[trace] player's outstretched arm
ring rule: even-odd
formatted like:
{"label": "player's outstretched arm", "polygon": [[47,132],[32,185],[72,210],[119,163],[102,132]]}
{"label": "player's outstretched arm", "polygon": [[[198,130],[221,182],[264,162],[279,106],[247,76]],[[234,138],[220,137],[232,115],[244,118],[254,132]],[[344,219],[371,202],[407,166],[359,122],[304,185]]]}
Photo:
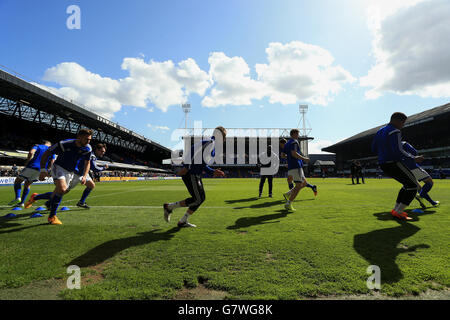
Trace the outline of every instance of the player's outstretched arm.
{"label": "player's outstretched arm", "polygon": [[305,157],[301,155],[297,152],[294,150],[292,150],[291,153],[291,155],[295,158],[299,159],[307,163],[309,162],[309,158]]}
{"label": "player's outstretched arm", "polygon": [[53,167],[55,160],[55,158],[52,158],[49,163],[47,169],[48,175],[50,176],[49,172],[50,172],[52,167]]}
{"label": "player's outstretched arm", "polygon": [[36,151],[36,149],[34,146],[29,152],[27,158],[27,159],[24,165],[26,167],[29,163],[33,157]]}
{"label": "player's outstretched arm", "polygon": [[84,160],[85,162],[84,170],[83,175],[81,178],[80,183],[84,185],[86,182],[86,178],[89,172],[90,168],[90,160]]}
{"label": "player's outstretched arm", "polygon": [[215,169],[213,173],[213,177],[225,177],[225,173],[219,168],[220,169]]}
{"label": "player's outstretched arm", "polygon": [[176,172],[176,174],[180,176],[184,176],[188,171],[189,170],[185,167],[182,168],[182,169]]}
{"label": "player's outstretched arm", "polygon": [[48,159],[51,155],[52,154],[50,150],[48,148],[44,153],[41,158],[40,165],[40,171],[39,180],[43,182],[48,175],[48,172],[46,168],[47,161]]}

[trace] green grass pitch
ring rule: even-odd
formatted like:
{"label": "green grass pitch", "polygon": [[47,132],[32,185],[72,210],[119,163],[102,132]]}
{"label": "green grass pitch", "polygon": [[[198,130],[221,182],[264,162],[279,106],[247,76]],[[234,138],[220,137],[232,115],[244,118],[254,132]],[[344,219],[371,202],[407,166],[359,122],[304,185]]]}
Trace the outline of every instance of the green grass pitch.
{"label": "green grass pitch", "polygon": [[[447,292],[450,284],[449,270],[450,252],[450,180],[436,180],[431,196],[443,204],[438,208],[429,208],[422,214],[410,214],[415,220],[405,223],[392,219],[389,213],[401,185],[392,180],[368,179],[366,185],[351,185],[350,179],[309,179],[320,190],[317,198],[308,187],[301,191],[293,206],[298,210],[290,214],[284,210],[282,192],[287,191],[286,179],[274,179],[274,198],[268,198],[266,183],[263,198],[257,199],[259,179],[204,179],[206,201],[190,220],[198,228],[178,229],[176,223],[186,210],[182,208],[175,210],[170,224],[163,220],[162,203],[185,199],[188,194],[181,180],[137,182],[100,182],[88,198],[89,210],[74,207],[84,188],[80,186],[64,197],[61,206],[70,206],[70,211],[58,213],[63,226],[48,226],[46,217],[30,219],[32,209],[17,211],[19,218],[11,219],[0,218],[0,299],[30,298],[101,299],[174,299],[193,288],[201,287],[212,295],[221,293],[221,298],[242,299],[298,299],[314,297],[368,294],[366,269],[370,265],[378,265],[381,270],[381,294],[389,296],[417,295],[430,289]],[[65,287],[68,265],[77,265],[81,268],[82,288],[70,290]],[[12,186],[0,187],[0,216],[13,212],[6,205],[13,197]],[[31,193],[52,191],[50,185],[32,186]],[[409,209],[420,208],[415,200]]]}

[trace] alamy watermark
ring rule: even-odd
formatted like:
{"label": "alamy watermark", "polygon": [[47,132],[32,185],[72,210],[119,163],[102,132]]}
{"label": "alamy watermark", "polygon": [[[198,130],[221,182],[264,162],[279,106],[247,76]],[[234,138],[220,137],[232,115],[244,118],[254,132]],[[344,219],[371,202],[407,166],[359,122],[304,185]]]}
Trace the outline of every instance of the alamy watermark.
{"label": "alamy watermark", "polygon": [[367,274],[368,274],[372,275],[367,279],[366,284],[368,289],[373,290],[375,289],[380,290],[381,288],[381,271],[379,266],[375,265],[370,265],[366,270]]}
{"label": "alamy watermark", "polygon": [[66,284],[68,289],[81,289],[81,271],[79,266],[75,265],[70,265],[67,269],[67,273],[70,274],[70,275],[67,280]]}
{"label": "alamy watermark", "polygon": [[[224,140],[220,130],[215,130],[210,134],[206,134],[203,129],[201,121],[194,121],[193,135],[189,136],[185,136],[185,130],[181,129],[177,129],[172,132],[171,141],[179,141],[181,137],[185,137],[183,147],[184,150],[182,158],[177,151],[172,151],[171,158],[172,164],[176,165],[187,164],[200,164],[205,163],[209,165],[234,164],[259,164],[263,165],[260,169],[260,175],[273,175],[278,172],[280,161],[279,143],[280,139],[280,131],[277,129],[270,129],[270,134],[268,129],[227,129],[227,135]],[[209,140],[213,136],[213,142],[204,146],[201,140]],[[235,137],[243,137],[237,139],[236,148],[235,147]],[[246,140],[244,137],[248,138],[248,150],[246,144]],[[271,150],[268,150],[268,145],[270,145]]]}
{"label": "alamy watermark", "polygon": [[67,7],[66,12],[66,13],[71,15],[66,19],[66,25],[69,30],[77,29],[81,29],[81,10],[79,6],[75,5],[71,5]]}

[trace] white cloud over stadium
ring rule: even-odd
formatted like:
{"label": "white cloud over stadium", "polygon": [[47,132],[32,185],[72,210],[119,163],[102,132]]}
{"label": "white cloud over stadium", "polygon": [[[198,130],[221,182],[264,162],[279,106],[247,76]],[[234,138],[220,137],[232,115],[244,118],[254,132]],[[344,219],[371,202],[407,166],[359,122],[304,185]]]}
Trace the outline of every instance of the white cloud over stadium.
{"label": "white cloud over stadium", "polygon": [[147,63],[139,58],[124,58],[121,68],[129,72],[129,76],[122,79],[113,79],[94,74],[78,64],[73,62],[64,62],[46,70],[44,80],[59,84],[61,88],[45,87],[50,90],[84,105],[105,116],[110,117],[124,105],[139,107],[147,107],[148,104],[152,103],[161,110],[166,111],[170,105],[183,103],[191,92],[203,95],[210,84],[208,75],[199,68],[193,59],[187,59],[176,65],[171,61],[159,62],[151,61]]}
{"label": "white cloud over stadium", "polygon": [[[56,85],[44,87],[69,99],[86,106],[96,112],[110,118],[125,105],[145,108],[151,112],[155,107],[165,112],[169,107],[186,102],[192,94],[200,96],[202,106],[209,107],[251,105],[266,98],[269,103],[285,105],[305,102],[318,105],[327,105],[350,83],[356,80],[351,74],[336,62],[331,52],[319,46],[297,41],[287,43],[271,42],[266,49],[266,61],[250,67],[243,57],[229,56],[223,52],[211,52],[208,61],[210,70],[202,70],[194,59],[189,58],[180,62],[145,60],[143,53],[137,58],[124,58],[120,68],[128,73],[127,77],[114,79],[97,74],[74,62],[63,62],[46,70],[43,79]],[[368,25],[373,35],[372,52],[375,62],[365,76],[359,78],[359,85],[367,87],[366,98],[375,99],[388,92],[403,95],[417,95],[423,97],[450,97],[450,42],[448,38],[450,31],[450,2],[446,0],[373,0],[368,10]]]}
{"label": "white cloud over stadium", "polygon": [[186,101],[190,94],[196,94],[203,98],[202,105],[206,107],[249,105],[254,101],[268,97],[270,103],[292,104],[301,101],[325,105],[338,93],[343,89],[343,84],[355,81],[350,73],[338,65],[333,65],[334,59],[330,52],[318,46],[295,41],[285,44],[271,42],[266,50],[268,63],[255,65],[255,77],[251,78],[251,70],[243,57],[228,57],[224,52],[212,52],[208,60],[210,66],[208,72],[200,69],[194,59],[189,58],[177,64],[171,61],[158,62],[151,60],[146,62],[141,58],[124,58],[121,68],[129,73],[127,77],[120,79],[113,79],[96,74],[73,62],[64,62],[46,70],[43,80],[58,84],[59,88],[45,86],[45,88],[86,106],[105,116],[110,117],[124,105],[149,108],[153,105],[163,111],[167,111],[170,106],[180,104]]}
{"label": "white cloud over stadium", "polygon": [[437,98],[450,96],[450,43],[449,39],[450,29],[450,2],[446,0],[392,0],[390,1],[374,1],[374,5],[368,10],[369,26],[373,34],[373,55],[376,61],[375,65],[369,70],[367,75],[360,79],[360,84],[370,88],[366,93],[366,98],[374,99],[388,92],[403,95],[414,95]]}

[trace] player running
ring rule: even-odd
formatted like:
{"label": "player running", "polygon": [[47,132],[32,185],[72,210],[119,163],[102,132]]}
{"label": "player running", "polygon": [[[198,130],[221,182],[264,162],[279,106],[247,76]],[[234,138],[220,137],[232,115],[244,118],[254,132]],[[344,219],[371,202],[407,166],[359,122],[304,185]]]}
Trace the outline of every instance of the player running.
{"label": "player running", "polygon": [[[41,158],[44,153],[51,145],[50,141],[44,140],[42,144],[38,145],[34,145],[30,150],[25,164],[25,167],[19,175],[15,180],[14,185],[15,199],[8,204],[15,205],[20,207],[24,207],[24,203],[29,193],[31,184],[34,182],[38,181],[39,176],[41,167],[40,162]],[[47,162],[45,165],[45,169],[50,170],[55,160],[55,155],[53,155]],[[25,180],[23,192],[21,197],[21,183]]]}
{"label": "player running", "polygon": [[[435,207],[439,206],[440,202],[432,200],[428,193],[433,186],[433,181],[430,175],[421,167],[414,161],[410,158],[405,158],[404,163],[411,171],[414,175],[417,181],[425,183],[420,190],[418,194],[415,195],[416,200],[421,204],[422,209],[426,209],[426,205],[423,203],[422,199],[426,199],[431,205]],[[417,156],[418,154],[417,150],[407,142],[403,141],[402,144],[404,150],[414,156]]]}
{"label": "player running", "polygon": [[[289,199],[292,189],[294,188],[293,177],[291,174],[290,176],[288,171],[288,173],[287,179],[289,190],[289,191],[283,194],[284,197],[286,201]],[[283,158],[287,158],[287,154],[288,152],[285,148],[287,142],[284,138],[280,140],[280,147],[282,151],[280,157]],[[318,193],[316,185],[312,185],[307,182],[306,177],[305,179],[306,183],[306,187],[311,188],[314,194],[316,197]]]}
{"label": "player running", "polygon": [[291,137],[284,147],[284,153],[286,154],[288,163],[288,175],[293,177],[293,181],[296,185],[287,193],[283,195],[287,201],[284,207],[288,210],[295,211],[292,205],[293,200],[294,201],[300,190],[306,186],[306,181],[302,167],[303,167],[303,162],[309,163],[309,158],[305,157],[300,154],[300,149],[298,141],[299,133],[299,129],[292,129],[290,132],[290,137]]}
{"label": "player running", "polygon": [[403,186],[399,191],[395,206],[391,211],[391,215],[399,219],[412,220],[404,211],[414,198],[420,185],[411,171],[404,163],[406,161],[422,162],[424,160],[423,156],[415,156],[409,153],[404,150],[401,141],[401,130],[404,126],[407,116],[399,111],[392,114],[389,124],[379,129],[374,138],[372,145],[372,151],[378,155],[378,161],[380,166],[384,173],[401,183]]}
{"label": "player running", "polygon": [[[163,207],[164,211],[164,218],[166,222],[170,221],[171,214],[174,209],[181,207],[188,207],[188,208],[184,216],[178,221],[178,227],[196,227],[196,225],[189,223],[188,219],[199,207],[205,201],[205,193],[201,177],[203,170],[213,174],[213,177],[223,177],[225,176],[224,172],[219,169],[211,169],[205,162],[204,155],[205,149],[209,152],[211,149],[211,156],[215,157],[215,140],[221,137],[221,142],[225,142],[226,133],[226,129],[220,126],[215,129],[212,137],[197,143],[192,146],[189,154],[187,155],[190,159],[190,164],[184,163],[183,167],[177,174],[181,176],[183,181],[192,197],[172,203],[164,203]],[[201,163],[197,165],[198,159],[201,159]],[[196,155],[195,152],[202,153]]]}
{"label": "player running", "polygon": [[[94,152],[90,156],[90,170],[95,172],[99,172],[103,171],[108,168],[108,165],[100,166],[96,164],[97,158],[102,158],[106,152],[106,145],[100,143],[95,146]],[[85,184],[86,187],[77,205],[79,207],[87,209],[91,208],[86,204],[86,200],[89,195],[95,187],[95,183],[88,173]],[[74,177],[71,182],[66,192],[67,193],[74,188],[80,183],[83,176],[85,163],[84,158],[80,158],[77,166],[74,172]]]}
{"label": "player running", "polygon": [[90,167],[90,157],[92,149],[89,143],[92,137],[92,130],[88,129],[81,129],[78,133],[76,139],[70,139],[64,140],[50,147],[43,155],[41,161],[41,172],[39,178],[42,182],[48,173],[42,168],[52,154],[57,154],[58,156],[53,166],[51,171],[55,186],[54,191],[43,194],[34,193],[24,207],[29,208],[36,200],[45,199],[50,199],[50,213],[48,219],[49,224],[60,225],[63,223],[56,217],[57,210],[64,194],[66,193],[71,182],[74,176],[77,165],[80,160],[84,161],[84,170],[79,180],[84,186]]}

